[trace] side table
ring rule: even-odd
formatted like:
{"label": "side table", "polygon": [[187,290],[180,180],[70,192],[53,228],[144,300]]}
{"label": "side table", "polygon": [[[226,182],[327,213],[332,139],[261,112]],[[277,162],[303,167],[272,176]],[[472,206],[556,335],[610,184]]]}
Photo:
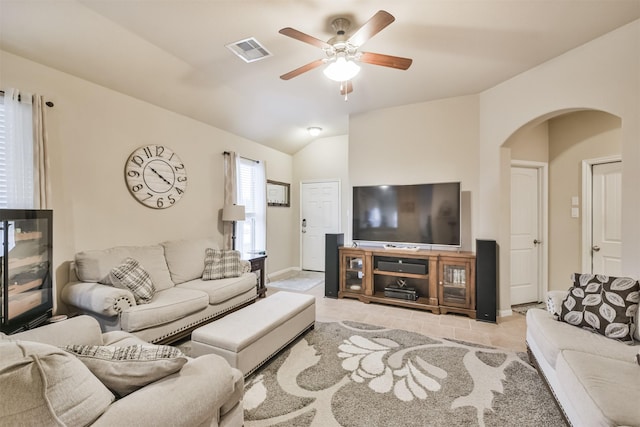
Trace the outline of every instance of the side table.
{"label": "side table", "polygon": [[257,294],[259,298],[264,298],[267,290],[265,282],[265,260],[268,256],[265,254],[263,255],[259,255],[252,258],[248,259],[251,265],[251,272],[255,272],[260,271],[257,275]]}

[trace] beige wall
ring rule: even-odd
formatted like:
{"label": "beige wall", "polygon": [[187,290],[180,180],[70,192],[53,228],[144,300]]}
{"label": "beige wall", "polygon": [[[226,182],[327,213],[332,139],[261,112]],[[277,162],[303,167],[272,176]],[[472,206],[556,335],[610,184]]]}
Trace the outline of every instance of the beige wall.
{"label": "beige wall", "polygon": [[479,160],[482,167],[479,186],[480,209],[478,235],[483,238],[497,238],[500,246],[499,310],[505,315],[509,310],[509,241],[510,235],[508,194],[501,185],[506,175],[500,152],[510,135],[529,123],[538,123],[572,110],[589,109],[605,111],[621,118],[621,152],[624,165],[623,188],[622,226],[624,235],[622,268],[624,274],[636,277],[640,276],[640,223],[636,220],[640,207],[640,137],[640,20],[631,23],[483,92],[480,96]]}
{"label": "beige wall", "polygon": [[581,260],[582,211],[579,218],[572,218],[570,214],[571,208],[571,197],[578,196],[581,204],[582,184],[582,161],[621,154],[621,122],[619,118],[606,113],[595,111],[582,111],[560,116],[549,121],[549,236],[549,289],[567,289],[570,285],[570,274],[582,271]]}
{"label": "beige wall", "polygon": [[[82,250],[104,248],[116,245],[140,245],[157,243],[165,240],[212,235],[222,244],[219,211],[223,204],[223,151],[232,150],[250,158],[267,160],[267,177],[290,183],[292,176],[292,157],[194,120],[21,58],[5,52],[0,52],[0,87],[13,87],[42,94],[56,105],[47,111],[50,141],[54,220],[54,247],[55,285],[58,291],[67,280],[67,261],[72,260],[74,253]],[[175,206],[162,210],[149,209],[133,199],[124,183],[124,164],[130,153],[139,146],[156,143],[169,146],[181,157],[187,169],[189,182],[185,195]],[[268,209],[269,231],[267,239],[268,269],[292,265],[291,236],[290,218],[290,210]]]}
{"label": "beige wall", "polygon": [[465,96],[386,109],[355,115],[350,118],[349,149],[349,178],[351,186],[385,184],[411,184],[460,181],[463,192],[470,193],[470,197],[463,197],[463,250],[473,250],[474,238],[473,225],[477,222],[478,156],[478,96]]}
{"label": "beige wall", "polygon": [[[294,253],[300,254],[300,197],[301,183],[326,180],[340,180],[341,204],[341,232],[345,233],[349,225],[347,221],[351,203],[348,167],[348,153],[349,139],[347,135],[342,135],[334,137],[319,138],[307,145],[293,156],[293,180],[295,184],[292,189],[296,203],[293,215],[295,220],[293,224],[293,232],[295,240],[295,248]],[[301,265],[301,260],[296,258],[296,265]]]}
{"label": "beige wall", "polygon": [[520,129],[510,137],[504,145],[510,149],[512,160],[521,160],[547,163],[549,158],[549,138],[548,121],[542,123],[531,127],[524,127]]}

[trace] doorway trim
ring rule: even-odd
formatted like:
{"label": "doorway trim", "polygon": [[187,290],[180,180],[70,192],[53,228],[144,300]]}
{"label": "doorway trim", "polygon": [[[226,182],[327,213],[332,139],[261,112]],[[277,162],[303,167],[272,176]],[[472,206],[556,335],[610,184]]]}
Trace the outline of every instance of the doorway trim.
{"label": "doorway trim", "polygon": [[622,162],[622,155],[608,156],[590,159],[586,159],[582,161],[582,228],[581,251],[581,264],[582,272],[592,272],[591,257],[592,227],[592,220],[593,196],[592,192],[593,180],[593,166],[600,164]]}
{"label": "doorway trim", "polygon": [[520,160],[511,160],[510,167],[522,167],[536,169],[538,170],[538,186],[540,190],[539,199],[539,230],[542,241],[538,270],[539,275],[538,296],[538,300],[544,300],[544,296],[548,290],[548,255],[549,251],[548,220],[548,163],[544,162]]}

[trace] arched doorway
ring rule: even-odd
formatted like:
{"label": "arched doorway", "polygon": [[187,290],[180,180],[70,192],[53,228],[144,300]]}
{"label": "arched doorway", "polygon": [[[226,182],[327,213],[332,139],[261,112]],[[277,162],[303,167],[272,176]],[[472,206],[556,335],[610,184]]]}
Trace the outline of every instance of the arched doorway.
{"label": "arched doorway", "polygon": [[[512,188],[511,168],[529,164],[531,169],[548,170],[548,189],[540,188],[540,214],[537,219],[539,227],[537,231],[539,237],[530,238],[529,246],[518,247],[514,238],[502,242],[502,250],[508,250],[509,254],[509,286],[513,303],[524,303],[521,291],[528,282],[522,278],[524,269],[531,268],[531,276],[537,280],[537,293],[525,293],[538,297],[532,299],[542,300],[548,289],[567,289],[570,285],[569,280],[571,273],[584,271],[585,260],[583,246],[592,244],[585,240],[591,238],[585,231],[584,218],[592,218],[589,211],[590,207],[584,204],[583,177],[583,162],[590,159],[607,159],[619,157],[621,152],[621,118],[595,109],[594,110],[560,111],[532,121],[511,135],[503,145],[503,158],[501,175],[508,183],[503,183],[502,188]],[[513,218],[512,208],[507,219],[513,234],[522,232],[520,217]],[[525,248],[538,259],[529,265],[520,258]],[[511,192],[505,195],[510,202],[507,206],[511,206]],[[539,181],[544,186],[544,179]],[[522,208],[522,202],[517,207]]]}

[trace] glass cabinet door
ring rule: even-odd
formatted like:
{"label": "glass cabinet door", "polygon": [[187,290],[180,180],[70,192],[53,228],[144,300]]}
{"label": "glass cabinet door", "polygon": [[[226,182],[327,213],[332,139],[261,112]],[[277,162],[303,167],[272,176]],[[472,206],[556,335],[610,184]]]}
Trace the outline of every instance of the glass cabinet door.
{"label": "glass cabinet door", "polygon": [[345,254],[343,260],[345,268],[343,292],[364,293],[364,257],[360,255],[353,255]]}
{"label": "glass cabinet door", "polygon": [[471,301],[470,297],[469,276],[469,272],[468,263],[463,261],[441,261],[439,284],[439,302],[441,305],[466,308],[470,306]]}

